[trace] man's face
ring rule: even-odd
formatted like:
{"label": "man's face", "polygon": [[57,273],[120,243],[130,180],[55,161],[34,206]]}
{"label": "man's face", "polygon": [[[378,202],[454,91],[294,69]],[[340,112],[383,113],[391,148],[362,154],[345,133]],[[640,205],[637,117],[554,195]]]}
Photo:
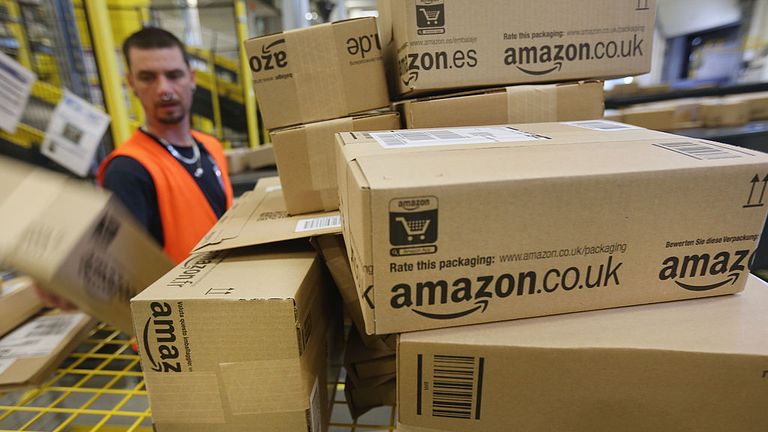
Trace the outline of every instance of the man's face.
{"label": "man's face", "polygon": [[177,124],[185,120],[190,112],[195,86],[195,74],[184,61],[181,51],[176,47],[169,48],[145,49],[131,48],[128,53],[130,64],[127,79],[130,86],[140,100],[146,115],[148,123]]}

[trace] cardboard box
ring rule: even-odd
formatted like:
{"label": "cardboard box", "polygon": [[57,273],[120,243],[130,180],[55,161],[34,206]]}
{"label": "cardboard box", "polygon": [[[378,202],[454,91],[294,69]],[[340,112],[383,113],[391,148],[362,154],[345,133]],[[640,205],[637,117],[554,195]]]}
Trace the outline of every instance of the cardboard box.
{"label": "cardboard box", "polygon": [[768,119],[768,92],[757,92],[753,93],[740,94],[729,96],[723,99],[738,101],[746,101],[749,106],[749,112],[750,110],[749,119],[752,120],[764,120]]}
{"label": "cardboard box", "polygon": [[592,0],[585,2],[541,2],[537,3],[503,0],[485,0],[479,9],[477,1],[409,0],[379,0],[379,24],[387,65],[396,95],[409,97],[425,93],[477,87],[486,87],[528,83],[556,82],[637,75],[649,72],[655,17],[655,1],[641,2],[618,2],[611,0]]}
{"label": "cardboard box", "polygon": [[384,67],[375,19],[369,17],[335,22],[253,38],[244,42],[254,80],[254,88],[265,125],[269,129],[347,116],[352,114],[385,107],[389,104]]}
{"label": "cardboard box", "polygon": [[[756,432],[768,430],[766,378],[768,374],[768,285],[751,275],[743,294],[694,301],[678,302],[406,334],[401,336],[398,348],[398,431],[482,431],[507,430],[512,423],[517,431],[554,431],[625,432],[687,430],[701,432],[737,431]],[[459,394],[454,390],[459,384],[467,391]],[[447,369],[449,373],[439,374],[438,369]]]}
{"label": "cardboard box", "polygon": [[405,101],[398,106],[402,111],[405,125],[407,129],[491,125],[556,121],[575,121],[601,118],[604,109],[603,98],[603,86],[601,81],[588,81],[584,82],[541,85],[523,85]]}
{"label": "cardboard box", "polygon": [[392,378],[373,386],[363,387],[359,387],[347,377],[345,384],[345,394],[350,413],[354,419],[361,416],[372,409],[382,406],[390,405],[392,406],[396,405],[397,391],[396,379]]}
{"label": "cardboard box", "polygon": [[334,327],[330,304],[332,283],[319,258],[307,242],[291,242],[282,244],[198,254],[178,266],[131,301],[145,381],[149,395],[154,425],[157,431],[327,431],[329,415],[326,387],[327,331]]}
{"label": "cardboard box", "polygon": [[225,149],[225,153],[227,160],[227,167],[230,175],[239,174],[248,170],[249,170],[248,163],[248,156],[250,152],[250,148],[235,148],[233,149]]}
{"label": "cardboard box", "polygon": [[329,234],[339,234],[341,230],[341,219],[338,211],[296,216],[289,216],[286,209],[279,177],[261,178],[253,191],[244,193],[220,219],[193,250],[193,253],[213,252],[250,246],[270,244],[290,240],[300,239]]}
{"label": "cardboard box", "polygon": [[37,316],[7,335],[0,339],[0,392],[15,390],[41,385],[54,371],[58,366],[69,354],[88,334],[95,323],[91,318],[81,312],[50,312],[43,315]]}
{"label": "cardboard box", "polygon": [[340,132],[400,129],[399,115],[391,112],[344,118],[302,125],[291,128],[272,131],[270,135],[275,149],[275,156],[287,209],[290,215],[322,211],[337,210],[339,205],[335,159],[335,133]]}
{"label": "cardboard box", "polygon": [[23,276],[0,282],[0,336],[3,336],[42,309],[43,305],[36,292],[31,278]]}
{"label": "cardboard box", "polygon": [[32,277],[40,287],[67,300],[83,311],[128,333],[132,332],[129,300],[173,267],[170,261],[152,238],[132,218],[115,197],[92,186],[40,168],[27,167],[3,158],[0,162],[0,170],[3,174],[2,184],[12,190],[0,204],[0,223],[5,233],[0,239],[0,258],[14,268]]}
{"label": "cardboard box", "polygon": [[747,101],[741,100],[721,98],[722,99],[714,99],[706,100],[701,103],[700,114],[701,120],[704,127],[719,127],[740,126],[749,122],[750,118],[750,106]]}
{"label": "cardboard box", "polygon": [[250,170],[256,170],[267,167],[273,166],[276,164],[274,150],[272,144],[264,144],[249,150],[247,157],[247,163]]}
{"label": "cardboard box", "polygon": [[349,333],[345,351],[344,364],[348,375],[357,386],[362,386],[366,381],[383,377],[394,378],[396,373],[395,352],[395,348],[383,347],[369,347],[364,344],[362,339],[358,332],[353,331]]}
{"label": "cardboard box", "polygon": [[675,129],[675,108],[671,106],[661,105],[648,105],[644,106],[638,106],[622,110],[622,121],[625,123],[649,129],[663,131],[669,131]]}
{"label": "cardboard box", "polygon": [[[352,333],[356,333],[360,340],[366,347],[379,351],[393,352],[396,342],[396,335],[387,335],[379,336],[366,334],[361,302],[370,301],[366,297],[366,292],[358,291],[353,277],[350,263],[342,236],[333,234],[319,236],[313,237],[312,241],[323,257],[327,267],[334,280],[344,303],[344,308],[348,313],[355,328]],[[350,340],[354,339],[350,335]]]}
{"label": "cardboard box", "polygon": [[744,288],[749,258],[756,248],[766,216],[765,198],[759,192],[768,173],[768,155],[751,150],[599,120],[567,123],[547,123],[495,127],[340,134],[341,208],[344,236],[358,290],[367,291],[373,307],[364,302],[362,306],[368,334],[383,334],[734,293]]}

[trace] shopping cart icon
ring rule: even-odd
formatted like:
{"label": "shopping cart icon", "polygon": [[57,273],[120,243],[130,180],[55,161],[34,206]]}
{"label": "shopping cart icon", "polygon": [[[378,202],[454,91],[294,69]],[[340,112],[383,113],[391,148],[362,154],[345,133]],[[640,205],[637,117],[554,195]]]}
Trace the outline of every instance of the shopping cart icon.
{"label": "shopping cart icon", "polygon": [[427,197],[400,198],[390,201],[389,216],[390,242],[392,246],[403,246],[433,244],[437,241],[437,225],[438,219],[437,198],[431,196]]}
{"label": "shopping cart icon", "polygon": [[444,4],[438,3],[439,4],[421,5],[416,5],[416,9],[417,33],[421,35],[440,34],[445,33],[445,17]]}
{"label": "shopping cart icon", "polygon": [[440,10],[428,10],[424,8],[420,9],[420,10],[423,14],[425,18],[428,25],[433,26],[437,25],[441,12]]}
{"label": "shopping cart icon", "polygon": [[401,223],[403,227],[407,234],[407,237],[409,242],[413,241],[414,237],[418,236],[419,240],[423,240],[426,238],[425,233],[426,233],[431,221],[427,219],[428,220],[407,220],[403,217],[396,217],[395,220]]}

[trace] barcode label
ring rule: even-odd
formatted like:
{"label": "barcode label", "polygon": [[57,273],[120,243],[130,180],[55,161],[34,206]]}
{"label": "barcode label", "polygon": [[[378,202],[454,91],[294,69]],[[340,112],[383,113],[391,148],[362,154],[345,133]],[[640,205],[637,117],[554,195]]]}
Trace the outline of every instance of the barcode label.
{"label": "barcode label", "polygon": [[597,131],[617,131],[624,130],[639,129],[638,127],[616,122],[611,121],[599,120],[589,121],[567,122],[563,123],[564,124]]}
{"label": "barcode label", "polygon": [[334,228],[341,228],[341,219],[339,215],[334,216],[330,216],[307,219],[302,219],[298,221],[294,232],[302,232]]}
{"label": "barcode label", "polygon": [[309,411],[308,415],[309,427],[309,432],[318,432],[322,431],[322,411],[321,400],[319,390],[319,379],[316,377],[309,399]]}
{"label": "barcode label", "polygon": [[72,329],[85,318],[85,314],[79,313],[37,317],[3,338],[0,342],[0,359],[20,358],[46,356],[50,354],[63,340]]}
{"label": "barcode label", "polygon": [[655,146],[697,159],[702,160],[714,160],[740,158],[749,154],[737,150],[719,146],[714,144],[702,142],[679,142],[673,143],[654,144]]}
{"label": "barcode label", "polygon": [[460,356],[434,355],[432,365],[432,393],[431,412],[433,417],[439,417],[463,419],[480,419],[481,408],[482,385],[484,366],[484,358]]}
{"label": "barcode label", "polygon": [[397,148],[454,145],[478,145],[505,142],[534,141],[547,138],[538,135],[525,132],[509,127],[476,127],[472,128],[427,129],[373,132],[369,135],[385,148]]}

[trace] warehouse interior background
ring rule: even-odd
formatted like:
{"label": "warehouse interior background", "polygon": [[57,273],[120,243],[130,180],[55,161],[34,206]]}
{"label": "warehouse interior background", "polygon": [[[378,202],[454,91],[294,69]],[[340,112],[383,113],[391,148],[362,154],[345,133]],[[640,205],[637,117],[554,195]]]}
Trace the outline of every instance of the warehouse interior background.
{"label": "warehouse interior background", "polygon": [[[15,132],[0,129],[0,154],[77,178],[93,181],[100,162],[144,122],[142,107],[124,79],[126,67],[120,48],[126,37],[146,25],[168,29],[185,43],[198,82],[192,108],[192,128],[216,136],[230,154],[263,150],[270,146],[270,131],[265,126],[253,88],[252,76],[243,42],[250,38],[344,19],[377,16],[377,0],[0,0],[0,51],[34,73],[37,79]],[[604,82],[606,119],[623,112],[646,115],[639,125],[654,129],[660,115],[652,107],[693,98],[722,98],[768,91],[768,0],[658,0],[651,73],[635,77],[621,77]],[[56,377],[39,390],[5,395],[0,391],[0,430],[127,430],[145,432],[153,429],[138,357],[131,350],[129,337],[108,325],[99,324],[65,361]],[[59,104],[70,92],[109,115],[110,121],[84,176],[50,159],[41,150],[48,126]],[[731,123],[658,126],[663,130],[690,137],[708,139],[768,153],[768,116],[764,119],[743,118]],[[354,420],[344,404],[343,377],[334,376],[331,394],[334,405],[330,431],[392,430],[397,420],[393,407],[374,411]],[[252,189],[259,179],[278,175],[273,156],[257,156],[243,166],[232,167],[231,178],[236,197]],[[768,274],[768,236],[762,236],[751,268],[764,280]]]}

